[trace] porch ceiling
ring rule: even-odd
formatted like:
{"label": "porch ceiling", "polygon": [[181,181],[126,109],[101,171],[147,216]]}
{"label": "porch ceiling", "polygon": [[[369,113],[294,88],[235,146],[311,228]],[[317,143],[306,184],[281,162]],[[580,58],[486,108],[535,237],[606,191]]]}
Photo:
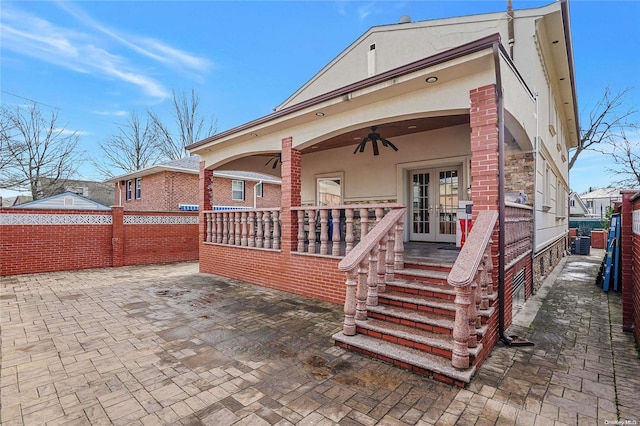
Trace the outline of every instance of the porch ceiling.
{"label": "porch ceiling", "polygon": [[[394,137],[423,132],[470,123],[470,119],[468,114],[421,118],[388,122],[376,124],[378,128],[377,130],[384,138],[389,139]],[[332,137],[312,146],[306,148],[301,151],[303,154],[338,148],[351,145],[357,145],[366,136],[371,132],[370,127],[365,127],[351,131]]]}

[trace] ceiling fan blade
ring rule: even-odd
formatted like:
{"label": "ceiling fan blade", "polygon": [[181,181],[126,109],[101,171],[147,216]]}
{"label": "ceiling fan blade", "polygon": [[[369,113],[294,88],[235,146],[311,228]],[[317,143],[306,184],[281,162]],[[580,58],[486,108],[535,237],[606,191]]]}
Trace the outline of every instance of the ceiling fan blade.
{"label": "ceiling fan blade", "polygon": [[391,147],[394,151],[398,151],[398,148],[391,142],[385,139],[382,139],[383,143],[386,147],[387,146]]}
{"label": "ceiling fan blade", "polygon": [[372,142],[373,147],[374,155],[375,156],[379,155],[379,151],[378,147],[377,140],[373,139]]}

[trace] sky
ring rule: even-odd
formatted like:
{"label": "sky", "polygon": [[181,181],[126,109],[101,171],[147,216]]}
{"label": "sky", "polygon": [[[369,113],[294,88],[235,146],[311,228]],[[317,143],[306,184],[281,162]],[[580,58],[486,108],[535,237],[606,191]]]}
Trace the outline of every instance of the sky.
{"label": "sky", "polygon": [[[416,21],[506,10],[506,1],[345,1],[20,1],[3,0],[0,4],[0,99],[3,105],[22,105],[35,101],[44,112],[57,111],[61,127],[81,135],[80,148],[87,159],[100,159],[98,144],[108,139],[133,111],[142,117],[148,109],[169,120],[172,91],[195,91],[200,98],[201,113],[216,120],[218,131],[223,131],[267,114],[372,26],[396,23],[403,14]],[[640,24],[640,1],[570,0],[570,9],[579,109],[582,123],[588,122],[588,114],[601,98],[607,85],[614,92],[636,85],[640,64]],[[607,159],[602,154],[583,152],[571,172],[570,189],[582,193],[593,187],[605,187],[616,180],[602,168]],[[515,10],[543,6],[551,1],[513,0]],[[88,161],[80,169],[80,178],[102,180]],[[640,99],[638,86],[628,99]]]}

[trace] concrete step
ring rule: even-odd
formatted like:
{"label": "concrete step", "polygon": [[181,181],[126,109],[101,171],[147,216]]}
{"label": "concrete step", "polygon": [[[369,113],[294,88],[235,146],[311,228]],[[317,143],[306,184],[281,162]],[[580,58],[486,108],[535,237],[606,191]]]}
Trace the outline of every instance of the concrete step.
{"label": "concrete step", "polygon": [[424,269],[406,268],[402,269],[398,269],[394,271],[394,277],[400,279],[413,280],[443,285],[448,285],[447,279],[449,272],[429,269]]}
{"label": "concrete step", "polygon": [[415,295],[402,292],[392,291],[387,291],[378,295],[378,300],[379,304],[391,305],[417,311],[430,312],[454,318],[456,306],[453,301],[431,296]]}
{"label": "concrete step", "polygon": [[459,370],[451,366],[451,360],[443,357],[412,348],[405,347],[394,343],[374,338],[370,336],[359,334],[352,336],[347,336],[340,332],[332,336],[336,344],[346,349],[358,352],[433,378],[440,381],[457,385],[462,387],[470,381],[477,368],[473,365],[467,370]]}
{"label": "concrete step", "polygon": [[[378,295],[378,299],[379,305],[386,305],[400,308],[404,308],[410,311],[426,312],[444,316],[444,317],[454,319],[456,307],[454,301],[431,296],[416,295],[403,292],[393,291],[387,291]],[[497,292],[488,297],[491,305],[488,310],[480,310],[479,313],[482,318],[489,318],[495,310],[494,302],[497,300]]]}
{"label": "concrete step", "polygon": [[433,297],[454,301],[456,293],[454,288],[448,284],[435,284],[427,282],[397,278],[386,284],[386,291],[391,292],[396,292],[422,296]]}
{"label": "concrete step", "polygon": [[443,334],[451,334],[454,326],[454,318],[430,312],[425,312],[390,305],[380,304],[377,306],[368,306],[367,309],[369,317],[393,323],[401,324],[420,329]]}

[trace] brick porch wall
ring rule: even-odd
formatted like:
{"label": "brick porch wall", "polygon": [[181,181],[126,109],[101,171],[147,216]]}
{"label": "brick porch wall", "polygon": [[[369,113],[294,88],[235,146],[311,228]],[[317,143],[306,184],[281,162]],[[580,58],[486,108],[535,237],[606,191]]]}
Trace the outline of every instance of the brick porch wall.
{"label": "brick porch wall", "polygon": [[[123,229],[124,238],[123,251],[123,265],[136,265],[197,260],[199,256],[198,224],[124,224]],[[163,212],[144,212],[145,217],[160,217],[167,214]],[[138,213],[125,212],[124,217]],[[192,212],[189,216],[196,216]]]}
{"label": "brick porch wall", "polygon": [[[24,210],[0,209],[0,219],[3,223],[0,227],[0,275],[11,275],[145,264],[198,259],[198,224],[186,224],[123,225],[123,209],[117,207],[110,211]],[[5,220],[13,214],[28,215],[31,224],[7,224]],[[80,224],[70,224],[68,220],[70,216],[82,216]],[[92,216],[111,219],[109,223],[86,224],[97,221]],[[172,216],[189,217],[196,216],[195,212],[173,213]],[[142,216],[164,215],[162,213],[141,213],[133,213]],[[60,222],[65,218],[67,224],[47,224]]]}

